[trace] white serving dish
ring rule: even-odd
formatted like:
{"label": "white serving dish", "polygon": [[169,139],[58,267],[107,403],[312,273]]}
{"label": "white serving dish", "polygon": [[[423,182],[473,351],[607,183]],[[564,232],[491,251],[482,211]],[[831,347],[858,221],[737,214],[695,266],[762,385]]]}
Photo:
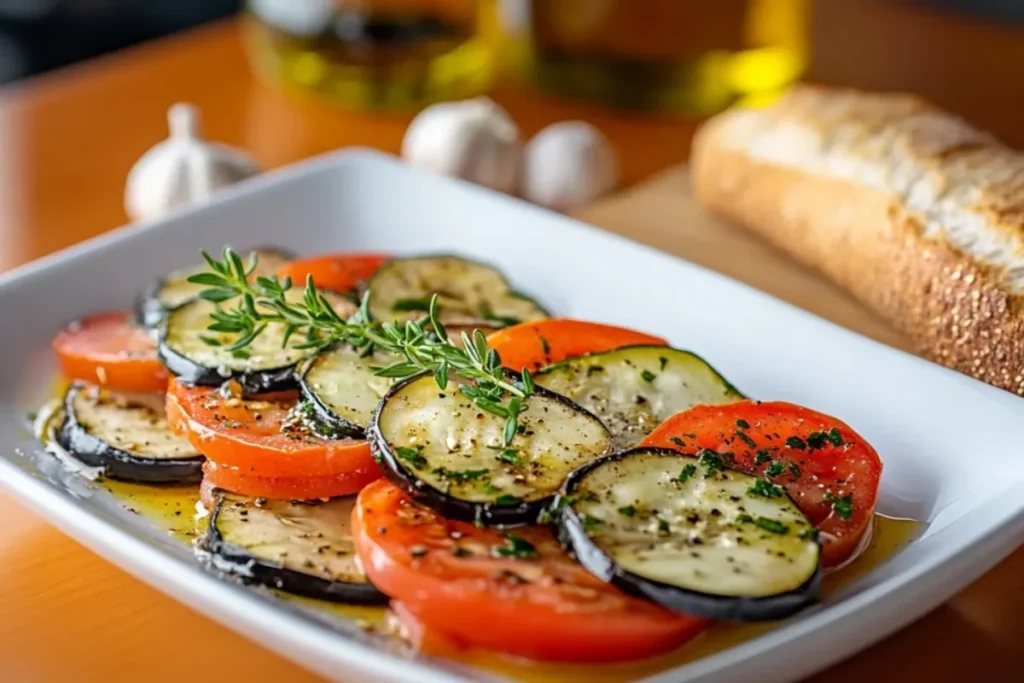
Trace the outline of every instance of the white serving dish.
{"label": "white serving dish", "polygon": [[139,577],[212,618],[322,675],[340,680],[425,681],[493,679],[493,674],[446,662],[396,654],[356,629],[334,629],[200,570],[188,549],[36,454],[24,417],[46,395],[54,369],[48,346],[52,333],[67,321],[87,312],[129,306],[135,293],[158,273],[197,262],[197,249],[219,250],[224,245],[281,244],[302,253],[352,249],[400,252],[457,252],[501,265],[517,287],[536,295],[557,314],[631,326],[668,337],[675,346],[696,350],[749,396],[795,401],[841,417],[875,444],[885,463],[879,511],[930,522],[922,538],[815,609],[766,634],[690,664],[658,674],[648,681],[786,681],[808,675],[886,636],[947,599],[1024,542],[1024,457],[1024,402],[1014,396],[857,335],[705,269],[569,219],[483,189],[412,170],[387,157],[360,149],[327,156],[238,185],[207,204],[161,221],[116,231],[0,276],[0,318],[8,323],[0,356],[0,484],[67,533]]}

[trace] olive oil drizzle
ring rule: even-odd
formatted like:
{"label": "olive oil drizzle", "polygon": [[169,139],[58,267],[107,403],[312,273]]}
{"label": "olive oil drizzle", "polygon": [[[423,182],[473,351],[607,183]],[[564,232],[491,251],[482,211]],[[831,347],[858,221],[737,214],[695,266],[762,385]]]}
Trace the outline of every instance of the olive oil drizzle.
{"label": "olive oil drizzle", "polygon": [[[777,628],[782,622],[720,623],[676,651],[642,661],[610,665],[576,665],[526,662],[483,651],[466,651],[458,655],[460,663],[485,669],[495,673],[537,683],[552,683],[565,680],[586,680],[593,683],[614,683],[654,674],[719,653]],[[195,517],[199,494],[198,487],[159,487],[106,480],[100,484],[127,509],[165,530],[176,539],[188,544],[204,531],[205,520]],[[872,538],[859,557],[841,570],[827,575],[824,580],[821,598],[826,605],[843,590],[892,557],[920,536],[926,528],[926,523],[875,515]],[[379,634],[388,632],[388,608],[340,605],[273,591],[274,596],[305,612],[312,612],[319,620],[348,622],[362,629]]]}

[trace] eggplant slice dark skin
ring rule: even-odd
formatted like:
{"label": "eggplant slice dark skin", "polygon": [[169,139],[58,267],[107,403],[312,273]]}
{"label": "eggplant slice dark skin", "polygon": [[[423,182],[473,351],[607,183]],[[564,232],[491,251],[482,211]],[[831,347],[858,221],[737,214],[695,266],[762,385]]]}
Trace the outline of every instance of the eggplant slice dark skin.
{"label": "eggplant slice dark skin", "polygon": [[[205,287],[187,282],[189,276],[206,270],[206,265],[198,265],[193,267],[174,271],[166,274],[144,288],[135,301],[134,310],[136,321],[145,328],[156,330],[167,314],[182,305],[196,298]],[[256,253],[259,258],[256,274],[269,276],[274,274],[278,266],[295,258],[294,254],[278,247],[258,247],[247,253]],[[247,263],[248,255],[242,258]]]}
{"label": "eggplant slice dark skin", "polygon": [[718,467],[714,458],[689,456],[667,449],[640,448],[614,454],[585,465],[570,475],[554,508],[559,540],[588,571],[630,593],[682,613],[717,620],[763,621],[787,618],[815,603],[821,586],[820,547],[815,529],[781,488],[751,475]]}
{"label": "eggplant slice dark skin", "polygon": [[439,254],[397,258],[387,262],[370,278],[365,288],[370,294],[370,313],[373,318],[380,321],[415,319],[425,315],[431,295],[438,294],[438,312],[441,322],[447,326],[503,327],[548,317],[547,311],[535,300],[514,290],[500,270],[490,265],[459,256]]}
{"label": "eggplant slice dark skin", "polygon": [[323,425],[337,438],[342,437],[365,439],[366,430],[381,399],[386,395],[394,381],[377,375],[374,368],[386,366],[395,361],[395,356],[379,351],[371,356],[365,356],[362,351],[347,345],[338,345],[322,351],[301,365],[297,372],[299,387],[305,400],[311,405],[317,419]]}
{"label": "eggplant slice dark skin", "polygon": [[[293,389],[297,387],[296,366],[311,355],[312,351],[295,348],[305,342],[303,335],[295,334],[284,347],[284,324],[272,323],[245,348],[233,352],[228,349],[238,336],[234,333],[215,333],[207,328],[213,321],[210,315],[215,305],[203,300],[194,300],[179,307],[168,314],[161,327],[158,346],[158,357],[181,382],[195,385],[218,386],[230,379],[238,382],[246,394]],[[344,318],[356,311],[355,305],[342,297],[329,293],[323,293],[331,302],[338,314]],[[292,288],[287,294],[288,299],[301,300],[303,292],[302,288]]]}
{"label": "eggplant slice dark skin", "polygon": [[452,519],[503,526],[535,522],[551,501],[567,475],[581,465],[608,453],[612,436],[595,416],[563,397],[539,387],[526,401],[528,408],[519,418],[520,429],[510,449],[500,448],[504,419],[483,411],[457,390],[458,384],[454,377],[443,391],[436,384],[432,374],[421,374],[396,384],[378,406],[366,435],[370,447],[385,476],[417,501]]}
{"label": "eggplant slice dark skin", "polygon": [[210,515],[206,534],[198,543],[198,555],[211,569],[234,577],[247,584],[256,584],[302,596],[344,604],[367,605],[386,605],[389,599],[363,575],[351,538],[350,522],[355,496],[310,503],[248,499],[216,492],[217,503]]}
{"label": "eggplant slice dark skin", "polygon": [[63,401],[65,420],[57,433],[57,443],[87,465],[103,468],[105,476],[119,480],[152,484],[180,484],[195,483],[201,480],[204,457],[192,448],[185,438],[172,434],[160,401],[143,403],[144,398],[122,395],[92,386],[75,383],[70,386]]}

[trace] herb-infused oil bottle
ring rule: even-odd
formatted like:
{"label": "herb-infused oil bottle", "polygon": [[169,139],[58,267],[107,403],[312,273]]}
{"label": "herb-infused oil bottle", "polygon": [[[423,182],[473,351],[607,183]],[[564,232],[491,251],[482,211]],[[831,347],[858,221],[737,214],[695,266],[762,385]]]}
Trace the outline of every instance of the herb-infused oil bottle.
{"label": "herb-infused oil bottle", "polygon": [[431,102],[467,97],[487,90],[492,81],[496,43],[493,0],[249,0],[249,41],[256,68],[273,79],[353,106],[369,108],[415,108]]}
{"label": "herb-infused oil bottle", "polygon": [[510,57],[521,78],[542,90],[587,99],[622,108],[706,114],[741,100],[751,104],[768,100],[798,78],[807,65],[807,40],[810,0],[501,0],[501,21],[510,39]]}

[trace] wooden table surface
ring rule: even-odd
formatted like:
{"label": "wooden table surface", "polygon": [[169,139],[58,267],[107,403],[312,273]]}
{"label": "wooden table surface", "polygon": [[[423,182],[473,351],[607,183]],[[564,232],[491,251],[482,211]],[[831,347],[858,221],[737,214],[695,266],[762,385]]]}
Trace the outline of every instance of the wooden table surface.
{"label": "wooden table surface", "polygon": [[[248,69],[235,24],[222,24],[96,61],[0,91],[0,269],[10,268],[125,223],[121,202],[125,173],[139,154],[165,134],[165,107],[176,101],[194,101],[204,112],[208,136],[250,149],[268,169],[351,143],[396,151],[408,117],[349,114],[282,92],[255,81]],[[190,679],[298,682],[318,679],[196,614],[103,561],[0,494],[0,681],[178,681]],[[1017,144],[1024,145],[1024,128],[1019,125],[1024,83],[1012,66],[1024,63],[1024,27],[1012,30],[884,3],[821,0],[814,21],[814,78],[826,82],[918,90]],[[1024,681],[1024,667],[1015,650],[1024,639],[1024,550],[1020,551],[927,618],[812,680],[834,683],[869,679],[934,682],[970,680]],[[676,210],[665,188],[679,186],[680,177],[669,175],[632,193],[652,192],[650,215],[638,215],[624,197],[587,211],[588,218],[653,244],[734,271],[802,304],[898,346],[901,340],[852,304],[837,313],[826,304],[837,295],[801,269],[780,265],[766,271],[767,252],[746,246],[723,258],[722,242],[710,243],[700,235],[676,236],[669,221],[654,220]],[[527,135],[554,120],[585,117],[600,126],[619,148],[630,184],[685,158],[695,122],[619,115],[526,92],[503,82],[494,96],[510,109]]]}

